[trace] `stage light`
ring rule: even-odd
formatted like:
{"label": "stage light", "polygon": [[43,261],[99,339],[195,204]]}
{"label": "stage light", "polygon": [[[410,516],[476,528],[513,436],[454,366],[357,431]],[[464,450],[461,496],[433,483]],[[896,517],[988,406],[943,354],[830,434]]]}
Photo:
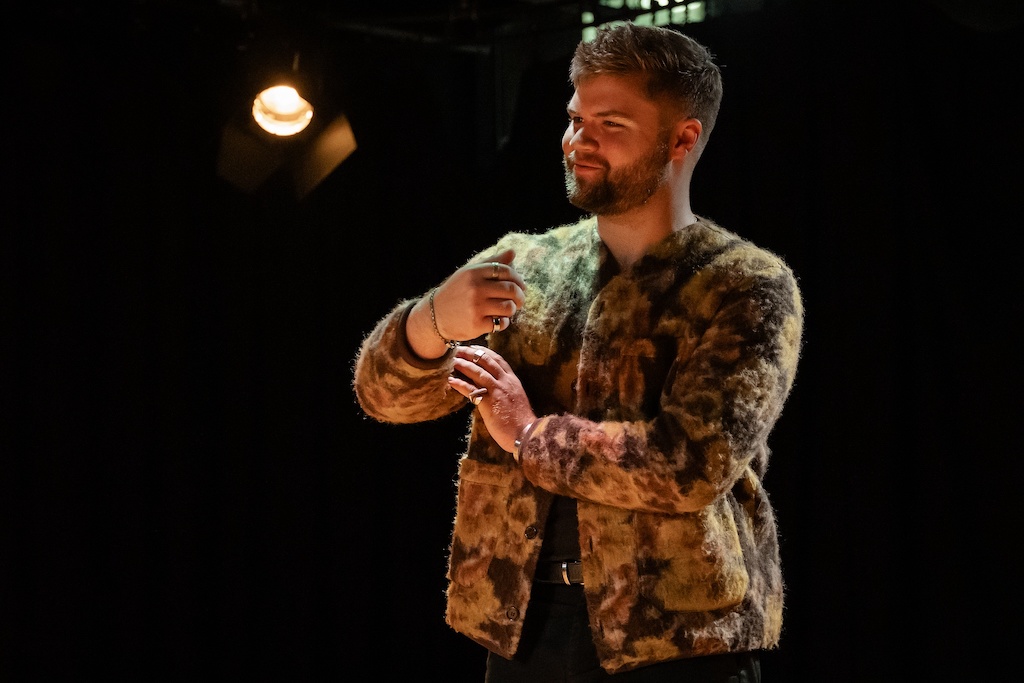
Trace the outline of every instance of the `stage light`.
{"label": "stage light", "polygon": [[279,173],[288,174],[295,195],[300,199],[306,196],[357,148],[353,130],[337,99],[324,84],[330,81],[316,68],[299,69],[299,55],[292,56],[290,68],[271,73],[250,73],[246,79],[252,87],[243,107],[234,107],[222,131],[216,174],[244,192],[253,193]]}

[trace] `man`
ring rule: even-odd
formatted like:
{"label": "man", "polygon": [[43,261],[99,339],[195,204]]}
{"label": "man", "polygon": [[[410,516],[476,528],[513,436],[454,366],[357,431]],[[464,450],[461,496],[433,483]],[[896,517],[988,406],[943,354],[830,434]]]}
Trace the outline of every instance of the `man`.
{"label": "man", "polygon": [[623,25],[603,30],[575,50],[569,74],[575,87],[562,144],[569,201],[593,215],[542,234],[510,233],[422,297],[399,303],[366,338],[356,360],[354,390],[365,413],[387,423],[409,423],[437,418],[473,405],[468,449],[460,461],[456,516],[449,556],[447,623],[488,649],[487,681],[760,681],[758,651],[778,645],[784,594],[774,513],[761,483],[769,455],[767,440],[793,384],[801,345],[803,310],[796,279],[781,259],[692,212],[690,180],[715,121],[722,95],[721,75],[706,47],[671,29]]}

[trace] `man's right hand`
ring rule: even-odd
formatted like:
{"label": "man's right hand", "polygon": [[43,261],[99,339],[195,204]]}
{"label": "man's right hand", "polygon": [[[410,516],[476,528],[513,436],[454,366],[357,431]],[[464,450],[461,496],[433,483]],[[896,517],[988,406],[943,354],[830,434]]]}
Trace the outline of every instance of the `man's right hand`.
{"label": "man's right hand", "polygon": [[429,294],[415,304],[407,320],[406,332],[409,343],[414,353],[423,358],[438,358],[447,352],[446,340],[470,341],[488,333],[496,333],[508,328],[514,315],[525,302],[525,281],[512,265],[515,255],[514,250],[509,249],[472,262],[458,269],[436,288],[433,297],[433,319],[431,315]]}

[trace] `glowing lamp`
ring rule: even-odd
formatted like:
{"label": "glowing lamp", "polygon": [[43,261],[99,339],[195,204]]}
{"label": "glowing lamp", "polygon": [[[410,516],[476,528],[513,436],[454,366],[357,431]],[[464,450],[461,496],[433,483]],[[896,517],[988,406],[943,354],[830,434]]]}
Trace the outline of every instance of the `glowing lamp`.
{"label": "glowing lamp", "polygon": [[285,85],[277,85],[264,90],[253,100],[252,115],[259,127],[271,134],[284,137],[294,135],[304,130],[313,118],[313,109],[310,103],[299,95],[293,87]]}

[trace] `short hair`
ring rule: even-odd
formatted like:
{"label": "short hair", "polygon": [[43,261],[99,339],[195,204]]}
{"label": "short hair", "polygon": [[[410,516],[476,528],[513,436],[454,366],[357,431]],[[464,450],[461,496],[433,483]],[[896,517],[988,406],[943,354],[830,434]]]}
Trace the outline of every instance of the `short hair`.
{"label": "short hair", "polygon": [[594,40],[580,42],[576,48],[570,64],[570,81],[576,86],[584,78],[600,74],[609,74],[626,76],[639,75],[645,79],[647,93],[652,99],[665,101],[683,114],[698,119],[702,123],[701,148],[705,144],[716,121],[723,93],[722,75],[709,49],[688,36],[670,28],[638,25],[629,22],[600,27]]}

